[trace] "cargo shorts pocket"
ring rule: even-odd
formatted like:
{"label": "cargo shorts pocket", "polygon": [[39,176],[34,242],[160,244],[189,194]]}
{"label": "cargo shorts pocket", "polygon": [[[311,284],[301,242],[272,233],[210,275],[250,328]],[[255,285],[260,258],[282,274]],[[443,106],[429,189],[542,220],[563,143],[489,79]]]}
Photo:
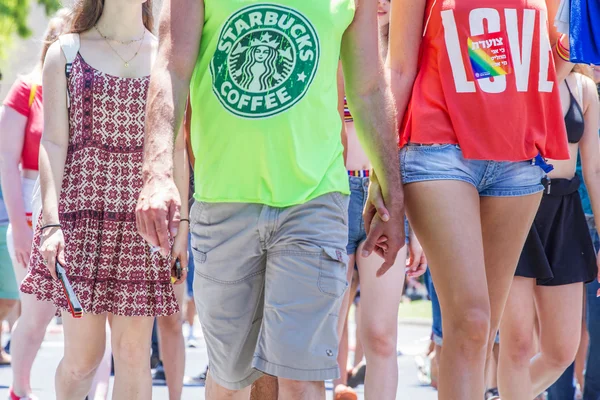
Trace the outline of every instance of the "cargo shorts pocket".
{"label": "cargo shorts pocket", "polygon": [[347,288],[348,284],[346,277],[347,272],[348,256],[345,250],[327,247],[323,247],[320,259],[320,266],[318,282],[319,290],[323,293],[333,297],[338,298],[342,296]]}

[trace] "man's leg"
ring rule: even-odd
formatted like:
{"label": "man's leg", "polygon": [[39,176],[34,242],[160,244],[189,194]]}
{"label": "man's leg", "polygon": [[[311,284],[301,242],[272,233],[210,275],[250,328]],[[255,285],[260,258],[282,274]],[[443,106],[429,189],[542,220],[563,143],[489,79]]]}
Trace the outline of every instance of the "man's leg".
{"label": "man's leg", "polygon": [[259,232],[262,228],[258,223],[265,207],[259,204],[205,203],[195,202],[191,211],[192,247],[195,264],[194,293],[198,313],[205,335],[210,366],[206,386],[206,400],[249,399],[250,385],[263,374],[252,368],[252,361],[262,323],[264,302],[264,286],[266,259]]}
{"label": "man's leg", "polygon": [[263,323],[253,362],[254,368],[279,378],[279,398],[287,400],[318,400],[325,399],[324,381],[340,376],[337,361],[338,343],[337,326],[339,313],[347,285],[346,272],[348,258],[346,254],[347,234],[347,198],[338,193],[330,193],[304,204],[284,209],[270,209],[264,222],[268,232],[272,232],[267,241],[267,261],[265,281],[265,300]]}
{"label": "man's leg", "polygon": [[252,386],[250,400],[277,400],[279,387],[277,378],[269,375],[265,375],[257,380]]}

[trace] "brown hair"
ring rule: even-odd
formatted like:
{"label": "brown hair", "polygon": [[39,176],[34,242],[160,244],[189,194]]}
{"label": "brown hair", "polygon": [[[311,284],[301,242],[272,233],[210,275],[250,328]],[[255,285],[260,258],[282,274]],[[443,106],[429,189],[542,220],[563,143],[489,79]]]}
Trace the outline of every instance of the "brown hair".
{"label": "brown hair", "polygon": [[574,64],[573,72],[576,72],[588,77],[594,81],[594,76],[591,67],[585,64],[576,64],[575,66]]}
{"label": "brown hair", "polygon": [[69,29],[69,25],[71,14],[70,10],[67,8],[63,8],[58,10],[55,15],[51,18],[49,22],[46,30],[43,37],[43,45],[39,61],[41,66],[43,66],[49,47],[56,41],[61,34],[65,33]]}
{"label": "brown hair", "polygon": [[[72,22],[71,33],[81,33],[91,29],[96,25],[103,12],[104,4],[104,0],[76,0],[73,6],[72,16],[73,14]],[[147,0],[142,4],[143,20],[143,24],[149,31],[153,31],[154,26],[154,22],[152,4],[152,0]]]}

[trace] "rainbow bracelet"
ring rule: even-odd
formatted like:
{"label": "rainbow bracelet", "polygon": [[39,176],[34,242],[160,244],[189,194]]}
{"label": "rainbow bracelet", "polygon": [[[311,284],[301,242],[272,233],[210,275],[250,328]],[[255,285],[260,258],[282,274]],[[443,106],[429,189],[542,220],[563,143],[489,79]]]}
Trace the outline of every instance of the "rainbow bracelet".
{"label": "rainbow bracelet", "polygon": [[557,43],[556,47],[557,53],[559,56],[563,61],[570,62],[570,50],[566,48],[562,42],[562,38],[563,39],[565,35],[561,35]]}

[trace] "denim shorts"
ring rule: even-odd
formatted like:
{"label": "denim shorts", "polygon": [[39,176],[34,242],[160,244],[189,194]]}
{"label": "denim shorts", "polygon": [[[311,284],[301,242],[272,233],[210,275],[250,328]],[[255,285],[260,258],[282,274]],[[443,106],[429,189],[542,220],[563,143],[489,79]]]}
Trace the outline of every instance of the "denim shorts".
{"label": "denim shorts", "polygon": [[358,246],[367,238],[363,217],[363,210],[367,201],[369,182],[369,177],[361,177],[349,176],[350,196],[348,211],[348,220],[349,230],[348,235],[347,254],[351,255],[356,253]]}
{"label": "denim shorts", "polygon": [[542,192],[544,188],[541,182],[546,173],[538,166],[533,165],[530,161],[514,162],[506,162],[465,159],[459,146],[453,144],[429,145],[409,144],[401,149],[399,156],[403,183],[408,184],[416,182],[442,180],[457,180],[472,184],[478,191],[480,196],[503,197],[513,197],[529,195]]}

